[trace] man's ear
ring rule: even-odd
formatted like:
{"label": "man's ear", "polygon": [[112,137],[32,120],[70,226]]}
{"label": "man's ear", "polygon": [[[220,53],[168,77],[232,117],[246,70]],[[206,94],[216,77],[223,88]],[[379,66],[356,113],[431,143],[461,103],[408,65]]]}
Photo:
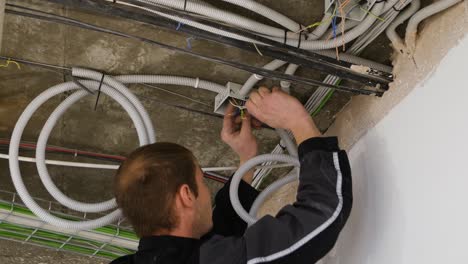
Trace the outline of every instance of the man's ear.
{"label": "man's ear", "polygon": [[179,195],[182,206],[187,207],[193,207],[195,202],[195,196],[191,189],[187,184],[183,184],[179,189],[178,193]]}

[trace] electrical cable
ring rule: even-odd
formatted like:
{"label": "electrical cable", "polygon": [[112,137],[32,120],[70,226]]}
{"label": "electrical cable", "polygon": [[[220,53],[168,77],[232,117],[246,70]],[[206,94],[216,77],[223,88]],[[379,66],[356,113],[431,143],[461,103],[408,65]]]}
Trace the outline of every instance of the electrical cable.
{"label": "electrical cable", "polygon": [[102,28],[79,21],[54,15],[50,17],[7,9],[6,12],[8,13],[30,17],[75,26],[119,36],[134,39],[155,45],[189,54],[206,60],[223,64],[236,68],[261,75],[276,80],[287,80],[291,82],[307,85],[323,85],[332,88],[344,91],[369,95],[375,94],[375,95],[379,96],[383,95],[384,91],[378,90],[372,90],[356,88],[341,86],[327,85],[312,79],[301,77],[287,75],[273,71],[267,70],[257,67],[231,61],[227,61],[219,58],[206,55],[202,55],[185,49],[172,46],[138,36],[130,35],[116,31]]}
{"label": "electrical cable", "polygon": [[412,0],[410,6],[411,7],[406,8],[390,25],[386,30],[386,34],[388,38],[392,43],[394,49],[400,51],[398,52],[402,52],[405,50],[405,46],[404,42],[398,35],[396,31],[396,28],[409,18],[420,9],[421,1],[419,0]]}
{"label": "electrical cable", "polygon": [[407,26],[406,31],[405,39],[406,47],[410,55],[414,54],[414,51],[416,47],[417,28],[420,22],[433,15],[437,13],[441,12],[462,1],[463,0],[442,0],[434,3],[428,6],[423,8],[413,15],[409,21]]}
{"label": "electrical cable", "polygon": [[[387,25],[391,23],[398,13],[398,12],[393,9],[389,9],[385,15],[387,19],[386,23],[377,22],[373,25],[374,29],[369,30],[366,35],[360,36],[366,41],[356,41],[348,51],[348,53],[357,54],[362,53],[363,48],[369,45],[378,35],[384,31]],[[325,101],[331,90],[325,87],[319,87],[309,99],[306,103],[305,106],[309,113],[315,113],[319,108]],[[262,169],[255,172],[253,181],[252,185],[257,188],[260,186],[265,177],[269,174],[271,170],[267,169]],[[330,75],[325,78],[324,82],[329,83],[338,83],[341,81],[337,76]],[[283,152],[280,143],[273,149],[272,154],[279,154]],[[402,8],[411,2],[411,0],[397,2],[396,6],[401,9]],[[267,162],[261,165],[274,164],[274,162]],[[292,65],[291,71],[295,70]]]}
{"label": "electrical cable", "polygon": [[[109,161],[117,161],[119,162],[125,160],[125,157],[122,156],[112,155],[105,154],[79,150],[60,147],[52,146],[48,145],[46,149],[48,151],[55,153],[68,154],[72,155],[76,157],[81,156],[85,157],[98,158],[102,158]],[[26,143],[22,142],[19,146],[23,149],[35,150],[36,148],[36,144],[30,143]],[[9,140],[5,139],[0,139],[0,145],[7,146],[9,146]]]}
{"label": "electrical cable", "polygon": [[[78,69],[74,69],[74,76],[92,80],[78,80],[53,87],[36,98],[26,109],[21,116],[15,128],[9,153],[10,159],[10,169],[13,181],[21,197],[32,211],[47,222],[51,221],[60,226],[75,229],[90,228],[115,218],[121,212],[117,210],[106,216],[94,220],[82,222],[72,222],[49,215],[35,204],[34,200],[29,196],[20,175],[18,164],[18,151],[21,146],[19,141],[25,125],[32,114],[44,101],[58,93],[70,90],[79,90],[63,101],[50,116],[41,132],[36,152],[38,170],[44,184],[53,197],[68,207],[83,212],[100,212],[115,207],[115,201],[110,200],[103,203],[91,204],[86,204],[75,201],[63,195],[53,183],[47,172],[45,156],[47,139],[55,123],[67,108],[81,98],[92,93],[96,90],[106,93],[123,105],[135,123],[140,142],[154,142],[155,138],[153,127],[146,111],[138,100],[122,83],[133,83],[121,76],[113,78],[100,73]],[[269,67],[259,68],[196,53],[155,41],[99,27],[75,20],[34,10],[47,16],[21,12],[13,10],[6,10],[10,13],[22,15],[89,29],[134,39],[197,56],[254,73],[253,77],[258,80],[264,77],[283,80],[285,88],[289,88],[289,82],[321,85],[307,103],[306,108],[320,109],[333,91],[329,88],[362,93],[382,95],[384,91],[376,91],[339,86],[340,80],[345,76],[353,80],[359,80],[363,81],[362,77],[350,76],[338,71],[341,76],[328,75],[323,83],[300,77],[292,77],[294,72],[301,63],[296,64],[295,58],[287,62],[293,62],[283,75],[272,70],[287,63],[278,59],[271,62]],[[362,23],[351,27],[350,31],[345,34],[343,29],[341,36],[337,32],[336,16],[332,20],[335,44],[330,41],[302,39],[302,25],[298,24],[299,30],[299,39],[288,39],[288,32],[284,31],[284,44],[297,43],[297,48],[325,49],[346,43],[355,40],[353,45],[348,53],[359,54],[365,46],[372,41],[391,24],[400,12],[395,7],[397,0],[390,0],[384,3],[380,2],[376,3]],[[282,139],[282,143],[291,155],[261,155],[249,161],[237,171],[233,177],[230,189],[230,195],[233,206],[236,211],[249,225],[257,221],[243,209],[236,195],[240,179],[244,173],[258,163],[270,163],[266,166],[260,166],[264,171],[277,165],[272,163],[279,161],[298,166],[297,155],[297,147],[286,131],[278,131]],[[280,48],[258,45],[254,42],[248,49],[242,42],[229,41],[248,50],[254,49],[263,56],[264,52],[268,57],[285,51]],[[268,193],[297,178],[298,170],[292,170],[290,175],[280,179],[266,189]],[[158,2],[177,8],[180,1],[152,0],[142,0],[139,2]],[[198,2],[184,1],[183,11],[196,11]],[[214,17],[208,12],[198,10],[201,15],[226,22],[217,15]],[[367,84],[379,84],[377,79],[367,78]],[[252,31],[251,24],[233,24],[237,26],[246,27]],[[197,78],[193,87],[197,89],[201,81]],[[126,77],[135,79],[134,83],[143,82],[137,77]],[[205,10],[215,10],[209,5],[204,5]],[[200,34],[210,40],[210,35],[205,32]],[[251,214],[259,208],[257,203]],[[254,80],[245,87],[253,86]],[[78,0],[86,4],[89,0]],[[216,88],[213,92],[221,92]],[[182,28],[179,21],[178,29]],[[275,39],[268,35],[266,38]],[[377,70],[374,74],[381,74]],[[282,153],[284,147],[280,145]],[[262,194],[263,199],[268,196]],[[253,36],[258,39],[263,37]]]}
{"label": "electrical cable", "polygon": [[[322,71],[328,72],[333,71],[333,73],[345,78],[354,80],[370,86],[375,86],[378,84],[385,87],[390,80],[386,74],[369,76],[365,75],[360,75],[350,69],[351,65],[348,63],[337,61],[329,57],[320,55],[299,49],[290,48],[285,51],[283,46],[257,35],[250,34],[249,36],[259,39],[264,43],[270,45],[274,45],[277,47],[262,46],[263,54],[279,59],[285,60],[299,64],[305,67],[313,68]],[[105,10],[111,14],[128,18],[147,23],[172,29],[171,23],[163,23],[153,16],[149,16],[145,14],[139,14],[136,16],[126,10],[119,8],[114,5],[104,5],[94,4],[91,7],[88,0],[81,0],[80,4],[75,1],[66,0],[59,3],[67,4],[93,11],[100,10]],[[209,33],[193,28],[188,28],[185,23],[182,27],[178,26],[179,30],[199,37],[244,49],[257,53],[258,47],[250,42],[240,41],[233,39],[221,38],[214,34]],[[164,13],[174,12],[166,8]],[[135,3],[140,1],[127,0],[127,2]],[[152,7],[160,9],[163,7]],[[13,7],[21,8],[18,5]],[[162,14],[160,11],[158,14]],[[209,23],[207,20],[205,23]]]}
{"label": "electrical cable", "polygon": [[[248,214],[241,204],[239,199],[238,192],[239,185],[243,175],[253,168],[258,164],[269,161],[274,161],[287,163],[292,164],[296,167],[301,166],[297,158],[293,156],[281,154],[266,154],[264,155],[260,155],[251,159],[238,169],[232,177],[229,192],[231,203],[233,207],[236,212],[249,226],[256,222],[256,217],[252,217],[249,213]],[[280,179],[279,181],[284,184],[284,180]],[[266,192],[262,192],[267,194],[262,195],[267,195],[272,193]],[[297,172],[294,176],[298,178]],[[256,215],[256,212],[252,212],[252,214]],[[300,170],[294,170],[298,172]]]}
{"label": "electrical cable", "polygon": [[[119,165],[105,164],[100,164],[80,162],[76,162],[53,160],[45,160],[45,163],[51,165],[64,166],[68,167],[85,168],[104,169],[113,170],[118,170]],[[203,172],[208,172],[229,171],[235,171],[239,167],[233,166],[228,167],[203,167],[201,168]],[[274,165],[264,166],[260,166],[254,167],[257,169],[268,169],[289,167],[292,165],[286,164],[276,164]],[[38,161],[34,158],[21,156],[18,156],[18,160],[25,162],[35,163]],[[0,153],[0,159],[10,159],[10,156],[7,154]]]}

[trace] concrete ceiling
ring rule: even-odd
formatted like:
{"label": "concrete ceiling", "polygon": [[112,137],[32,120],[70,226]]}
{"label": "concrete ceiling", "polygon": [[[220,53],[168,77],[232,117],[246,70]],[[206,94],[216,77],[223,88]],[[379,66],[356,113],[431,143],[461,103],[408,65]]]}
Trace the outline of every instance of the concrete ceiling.
{"label": "concrete ceiling", "polygon": [[[67,66],[78,66],[100,70],[112,74],[170,74],[200,78],[223,84],[230,81],[242,84],[249,77],[249,73],[132,40],[76,28],[13,15],[6,15],[1,55],[24,58],[29,60]],[[139,97],[150,114],[157,132],[157,140],[175,142],[187,147],[193,151],[202,166],[231,166],[237,164],[237,157],[219,138],[222,123],[219,118],[183,110],[159,103],[161,101],[181,105],[212,113],[214,94],[208,92],[181,87],[158,86],[194,99],[190,100],[160,90],[133,84],[130,89]],[[108,96],[101,96],[97,110],[93,109],[96,98],[90,96],[71,107],[56,126],[49,140],[49,144],[76,149],[119,155],[125,155],[137,147],[138,142],[134,127],[124,110]],[[53,71],[21,64],[21,70],[14,67],[0,68],[0,138],[9,138],[18,117],[29,102],[45,89],[71,78],[59,71]],[[17,0],[8,2],[63,15],[125,32],[133,33],[179,46],[186,46],[186,35],[127,20],[87,13],[37,0]],[[112,183],[113,171],[69,168],[49,166],[51,176],[64,193],[80,201],[91,202],[112,198]],[[323,0],[283,0],[259,1],[304,24],[309,24],[319,20],[323,13]],[[256,66],[265,65],[270,59],[251,53],[201,40],[192,40],[192,46],[194,50],[214,55],[227,57]],[[51,112],[68,94],[63,94],[46,103],[35,115],[27,127],[22,140],[35,142],[42,127]],[[350,94],[337,92],[314,119],[323,132],[332,124],[335,116],[350,99]],[[23,177],[33,196],[51,199],[40,182],[34,164],[22,163]],[[364,52],[363,57],[389,64],[390,46],[385,38],[380,38]],[[257,132],[261,147],[261,153],[268,153],[279,140],[272,130],[263,129]],[[0,190],[14,191],[10,178],[7,161],[0,159]],[[291,93],[304,102],[313,92],[314,88],[294,85]],[[299,69],[298,75],[322,79],[324,75],[309,70]],[[269,23],[237,7],[238,12]],[[265,79],[261,84],[270,86],[279,84]],[[211,182],[210,186],[214,192],[222,186]],[[57,155],[49,157],[60,159],[71,159]],[[219,1],[211,0],[212,4],[219,5]]]}
{"label": "concrete ceiling", "polygon": [[[24,58],[29,60],[67,66],[78,66],[100,70],[112,74],[171,74],[201,78],[223,84],[230,81],[242,84],[248,78],[249,73],[136,41],[73,27],[12,15],[6,15],[2,55]],[[139,97],[150,114],[157,131],[157,140],[175,142],[191,148],[203,166],[236,165],[236,157],[219,138],[221,119],[179,109],[159,103],[159,100],[208,112],[212,111],[214,95],[208,92],[181,87],[161,87],[194,99],[190,100],[160,90],[132,84],[131,89]],[[113,99],[103,96],[96,111],[92,110],[96,98],[88,97],[72,107],[63,117],[52,133],[49,144],[114,154],[125,155],[137,146],[137,138],[129,117]],[[27,104],[42,91],[71,77],[59,72],[23,65],[21,70],[11,67],[0,70],[0,137],[9,138],[18,117]],[[186,35],[128,20],[91,14],[36,0],[11,2],[93,23],[98,25],[155,39],[177,46],[186,46]],[[111,197],[110,183],[113,171],[82,171],[82,175],[76,175],[76,169],[50,168],[55,171],[52,175],[60,182],[65,192],[85,200],[96,200]],[[323,13],[323,1],[297,1],[260,1],[305,24],[319,20]],[[271,60],[256,54],[198,39],[190,41],[194,50],[218,56],[222,56],[260,67]],[[350,98],[350,94],[337,92],[315,119],[322,131],[326,130],[333,121],[335,115]],[[35,141],[46,119],[54,107],[68,95],[64,94],[55,98],[42,107],[29,124],[23,137],[24,141]],[[277,137],[272,131],[264,129],[258,132],[262,153],[268,153],[277,141]],[[313,87],[294,85],[291,93],[304,101],[313,93]],[[374,57],[384,62],[389,60],[387,42],[377,41],[375,45],[379,51]],[[1,171],[1,189],[13,190],[7,169]],[[321,79],[324,75],[312,71],[299,69],[299,75]],[[24,174],[32,181],[37,181],[35,169]],[[237,8],[238,12],[256,18],[253,14]],[[270,86],[279,83],[266,80],[261,83]],[[6,161],[2,160],[1,167],[7,168]],[[41,190],[37,195],[48,197]],[[213,191],[220,186],[213,184]],[[215,5],[220,1],[210,1]]]}

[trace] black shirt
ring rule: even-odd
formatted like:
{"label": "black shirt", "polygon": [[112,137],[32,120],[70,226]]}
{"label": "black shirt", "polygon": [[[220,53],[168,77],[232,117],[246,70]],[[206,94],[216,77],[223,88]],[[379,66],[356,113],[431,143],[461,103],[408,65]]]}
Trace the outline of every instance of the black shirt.
{"label": "black shirt", "polygon": [[[138,264],[142,263],[167,264],[199,264],[216,264],[297,263],[314,263],[327,254],[333,247],[341,231],[349,216],[352,204],[352,192],[351,171],[346,153],[338,148],[337,138],[312,138],[303,142],[299,147],[299,159],[301,164],[297,200],[293,205],[287,205],[274,217],[267,215],[248,228],[246,223],[240,219],[232,207],[229,197],[229,180],[217,194],[215,198],[215,208],[213,212],[213,230],[199,240],[195,239],[170,236],[154,236],[141,238],[138,251],[134,254],[115,259],[111,264]],[[259,192],[246,183],[241,181],[239,188],[239,199],[244,207],[248,212]]]}

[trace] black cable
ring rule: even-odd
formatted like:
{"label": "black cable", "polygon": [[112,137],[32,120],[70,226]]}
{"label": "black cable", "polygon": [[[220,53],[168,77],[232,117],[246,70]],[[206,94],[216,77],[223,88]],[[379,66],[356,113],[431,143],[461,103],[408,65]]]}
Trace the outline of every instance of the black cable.
{"label": "black cable", "polygon": [[80,83],[78,79],[74,76],[72,74],[71,78],[73,83],[74,83],[81,88],[87,91],[88,93],[93,94],[95,93],[90,89],[84,85]]}
{"label": "black cable", "polygon": [[96,98],[95,106],[94,107],[94,111],[96,111],[97,107],[101,92],[101,88],[103,83],[104,77],[105,79],[105,74],[102,74],[102,76],[99,84],[97,97]]}
{"label": "black cable", "polygon": [[[387,73],[376,71],[380,74],[374,75],[361,74],[350,69],[353,64],[304,50],[282,44],[264,37],[259,36],[248,31],[218,23],[181,11],[133,0],[125,0],[124,2],[150,9],[163,13],[194,21],[252,39],[271,46],[262,46],[263,55],[299,65],[306,68],[310,68],[334,75],[344,79],[355,81],[371,87],[387,87],[392,80],[391,76]],[[125,9],[120,8],[116,5],[109,5],[107,2],[91,0],[48,0],[48,1],[72,6],[78,8],[96,12],[99,11],[108,15],[123,17],[154,25],[171,29],[178,28],[178,31],[184,32],[198,37],[239,48],[253,52],[257,52],[250,42],[242,41],[221,36],[193,27],[186,25],[180,26],[180,23],[154,14],[149,15],[142,13],[141,9],[133,13]]]}
{"label": "black cable", "polygon": [[[69,156],[88,158],[91,159],[103,161],[114,162],[118,163],[122,162],[122,160],[95,156],[77,153],[73,153],[65,152],[58,151],[46,150],[46,153],[51,154],[59,154]],[[0,151],[2,154],[6,154],[8,155],[9,148],[9,144],[0,144]],[[35,152],[36,150],[31,148],[27,148],[21,147],[18,149],[20,150],[19,154]]]}
{"label": "black cable", "polygon": [[[6,60],[10,59],[19,63],[28,64],[28,65],[37,66],[44,68],[51,69],[58,69],[66,71],[71,71],[71,68],[60,66],[44,63],[38,62],[34,62],[26,60],[20,58],[3,56],[0,55],[0,59]],[[62,73],[61,71],[60,73]]]}
{"label": "black cable", "polygon": [[145,38],[124,33],[96,26],[76,20],[40,11],[36,11],[39,13],[46,14],[46,16],[6,9],[7,13],[19,15],[69,25],[123,37],[137,40],[187,54],[210,61],[226,65],[252,73],[256,74],[275,80],[283,80],[299,84],[314,86],[321,86],[342,91],[357,93],[368,95],[373,95],[382,96],[384,91],[378,90],[373,90],[334,85],[325,83],[308,78],[297,76],[289,75],[282,73],[261,68],[219,58],[201,54],[181,48],[172,46],[159,42]]}
{"label": "black cable", "polygon": [[298,47],[297,48],[299,49],[301,44],[302,36],[302,29],[299,33],[298,43]]}

